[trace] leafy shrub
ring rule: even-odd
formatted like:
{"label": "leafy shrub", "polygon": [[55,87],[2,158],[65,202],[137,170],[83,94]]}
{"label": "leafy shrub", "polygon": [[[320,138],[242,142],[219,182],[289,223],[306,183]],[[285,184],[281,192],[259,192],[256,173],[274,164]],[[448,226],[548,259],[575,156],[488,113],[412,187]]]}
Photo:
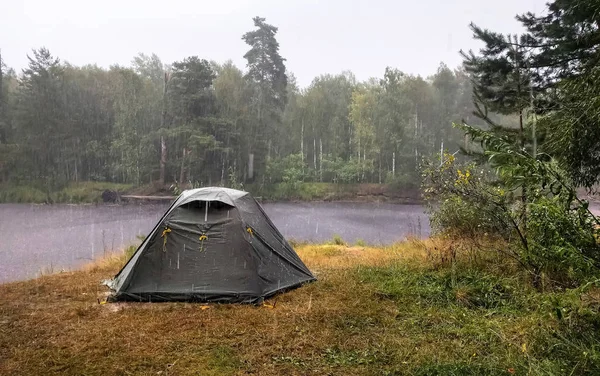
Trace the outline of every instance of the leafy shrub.
{"label": "leafy shrub", "polygon": [[270,159],[267,164],[267,174],[272,183],[280,183],[280,187],[283,191],[284,195],[288,196],[296,194],[299,190],[306,176],[304,171],[308,169],[303,162],[301,154],[291,154],[283,158]]}
{"label": "leafy shrub", "polygon": [[331,243],[335,245],[340,245],[345,246],[346,244],[346,242],[342,239],[340,235],[334,234]]}
{"label": "leafy shrub", "polygon": [[458,163],[452,155],[445,154],[443,163],[439,166],[439,161],[424,160],[422,165],[423,179],[423,195],[427,203],[432,229],[437,234],[473,238],[478,238],[484,235],[496,236],[507,238],[510,234],[510,216],[511,212],[509,199],[501,188],[492,181],[486,171],[472,163]]}
{"label": "leafy shrub", "polygon": [[443,163],[427,161],[423,164],[424,194],[430,208],[433,231],[446,235],[455,234],[476,239],[482,235],[492,235],[507,242],[503,252],[515,259],[532,275],[532,283],[538,288],[548,285],[576,285],[594,277],[600,266],[600,246],[597,241],[599,222],[589,210],[586,202],[579,199],[565,172],[550,158],[534,158],[519,146],[498,135],[463,125],[462,127],[473,140],[480,142],[491,167],[495,167],[495,174],[491,175],[473,164],[467,165],[457,163],[452,155],[444,155]]}
{"label": "leafy shrub", "polygon": [[417,174],[413,173],[402,173],[394,175],[389,171],[385,179],[385,183],[388,184],[389,188],[397,191],[405,189],[414,189],[419,188],[420,182],[420,178]]}
{"label": "leafy shrub", "polygon": [[523,259],[529,264],[536,265],[550,280],[564,284],[571,284],[575,281],[584,279],[595,271],[600,262],[600,246],[595,236],[594,221],[583,208],[565,209],[563,204],[559,198],[540,197],[528,205],[528,214],[529,218],[527,231],[528,251],[522,254]]}

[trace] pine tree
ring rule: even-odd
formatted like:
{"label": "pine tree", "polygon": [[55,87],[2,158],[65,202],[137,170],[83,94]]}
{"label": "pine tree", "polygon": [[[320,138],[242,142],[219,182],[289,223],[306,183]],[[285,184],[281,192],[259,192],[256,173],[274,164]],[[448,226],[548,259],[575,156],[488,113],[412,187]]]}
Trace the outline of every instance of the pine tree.
{"label": "pine tree", "polygon": [[[475,101],[476,111],[475,115],[486,122],[494,131],[512,135],[524,148],[526,139],[525,132],[525,111],[531,104],[530,75],[531,60],[528,51],[522,45],[527,41],[527,36],[504,35],[483,29],[471,23],[475,39],[482,41],[485,45],[476,56],[471,50],[467,53],[462,51],[465,71],[470,75],[473,85],[473,93]],[[517,114],[519,118],[519,126],[517,130],[497,124],[491,119],[490,112],[505,115]]]}
{"label": "pine tree", "polygon": [[[272,140],[282,138],[281,131],[282,117],[287,101],[287,76],[284,61],[279,52],[279,44],[276,38],[278,28],[266,23],[265,18],[255,17],[253,19],[256,29],[243,35],[242,39],[249,45],[251,49],[243,56],[247,61],[248,72],[246,77],[250,82],[253,89],[252,104],[255,120],[254,128],[248,138],[247,148],[249,164],[254,157],[255,151],[266,150],[267,156],[261,155],[258,165],[264,171],[266,159],[271,155],[273,147]],[[248,177],[252,177],[253,173],[248,167]],[[277,155],[279,150],[275,149]]]}
{"label": "pine tree", "polygon": [[544,97],[536,103],[536,112],[542,114],[539,125],[546,139],[542,146],[545,152],[557,157],[565,170],[570,172],[576,184],[590,187],[600,181],[600,128],[598,124],[600,117],[600,92],[597,84],[600,77],[600,2],[596,0],[556,0],[548,4],[548,13],[542,17],[529,13],[517,17],[528,30],[529,38],[523,43],[534,51],[532,61],[534,84],[538,91],[544,93]]}

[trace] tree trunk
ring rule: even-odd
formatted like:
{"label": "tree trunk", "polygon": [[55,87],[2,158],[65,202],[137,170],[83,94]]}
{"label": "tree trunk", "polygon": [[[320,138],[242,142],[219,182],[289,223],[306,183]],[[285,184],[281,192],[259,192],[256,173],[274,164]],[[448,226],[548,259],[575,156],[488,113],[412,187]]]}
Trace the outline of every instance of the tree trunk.
{"label": "tree trunk", "polygon": [[221,186],[224,186],[225,184],[224,178],[225,176],[225,165],[227,154],[224,156],[223,157],[223,152],[221,156],[222,157],[222,161],[221,176]]}
{"label": "tree trunk", "polygon": [[379,162],[379,184],[383,183],[382,182],[382,177],[381,160],[381,153],[379,153],[378,164]]}
{"label": "tree trunk", "polygon": [[179,185],[182,189],[184,184],[185,178],[185,159],[187,152],[186,153],[186,148],[183,148],[182,157],[181,168],[180,170]]}
{"label": "tree trunk", "polygon": [[323,181],[322,176],[322,165],[323,151],[323,147],[322,140],[320,137],[320,144],[319,161],[319,168],[320,182],[322,182]]}
{"label": "tree trunk", "polygon": [[315,172],[316,174],[317,170],[317,155],[316,142],[316,138],[313,138],[313,164]]}
{"label": "tree trunk", "polygon": [[[525,139],[523,119],[523,106],[521,101],[522,93],[521,78],[521,74],[518,56],[518,46],[514,48],[516,70],[517,76],[517,98],[519,105],[519,134],[521,150],[524,151],[525,149]],[[522,209],[522,223],[523,233],[526,239],[527,235],[527,190],[525,184],[522,187],[521,197]],[[515,47],[518,41],[515,35]]]}
{"label": "tree trunk", "polygon": [[252,180],[254,176],[254,155],[253,153],[249,153],[248,158],[248,180]]}
{"label": "tree trunk", "polygon": [[302,117],[301,126],[301,138],[300,142],[301,152],[302,168],[302,172],[304,176],[304,117]]}
{"label": "tree trunk", "polygon": [[167,160],[167,148],[164,136],[161,136],[160,140],[161,146],[160,168],[159,180],[159,184],[161,187],[164,186],[165,182],[166,158]]}
{"label": "tree trunk", "polygon": [[[165,175],[167,156],[167,147],[166,142],[162,134],[160,140],[161,146],[160,167],[159,179],[159,183],[161,187],[165,185]],[[161,131],[164,131],[166,121],[167,109],[167,93],[168,75],[166,71],[164,74],[164,82],[163,99],[162,108],[161,121],[160,125]]]}

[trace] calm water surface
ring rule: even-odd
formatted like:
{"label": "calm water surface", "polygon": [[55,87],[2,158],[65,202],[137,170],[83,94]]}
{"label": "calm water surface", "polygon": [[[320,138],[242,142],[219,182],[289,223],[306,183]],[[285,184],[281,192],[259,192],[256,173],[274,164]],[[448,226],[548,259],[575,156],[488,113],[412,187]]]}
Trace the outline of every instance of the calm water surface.
{"label": "calm water surface", "polygon": [[[74,269],[111,251],[136,242],[137,235],[147,235],[167,208],[168,204],[152,205],[54,205],[0,204],[0,233],[3,239],[0,243],[0,282],[12,281],[33,278],[41,272],[48,272]],[[429,223],[422,206],[367,203],[266,203],[262,206],[286,238],[302,241],[325,241],[338,234],[346,241],[351,242],[361,239],[370,244],[387,244],[406,238],[409,234],[424,237],[429,234]]]}

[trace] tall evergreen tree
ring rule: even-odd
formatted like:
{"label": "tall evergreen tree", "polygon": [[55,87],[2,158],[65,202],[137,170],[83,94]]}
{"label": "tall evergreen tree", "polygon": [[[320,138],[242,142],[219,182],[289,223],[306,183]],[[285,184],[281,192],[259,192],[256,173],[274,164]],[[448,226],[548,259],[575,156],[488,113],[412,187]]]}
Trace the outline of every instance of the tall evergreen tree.
{"label": "tall evergreen tree", "polygon": [[[531,60],[527,50],[523,45],[527,40],[527,36],[504,35],[483,29],[471,23],[474,38],[483,42],[484,46],[476,56],[472,51],[467,52],[460,51],[464,58],[464,68],[472,79],[476,110],[476,116],[483,120],[496,131],[502,131],[506,133],[517,133],[518,142],[525,147],[525,112],[531,102],[531,78],[530,74]],[[519,118],[519,128],[517,132],[513,130],[495,123],[491,118],[488,111],[501,114],[517,114]]]}
{"label": "tall evergreen tree", "polygon": [[539,16],[529,13],[517,17],[529,31],[529,38],[523,43],[533,49],[534,84],[545,96],[536,103],[536,112],[542,115],[539,125],[547,140],[542,146],[546,152],[556,156],[578,185],[590,187],[600,181],[600,128],[597,123],[600,118],[600,93],[597,88],[600,75],[600,2],[596,0],[556,0],[548,4],[547,15]]}
{"label": "tall evergreen tree", "polygon": [[[253,159],[255,152],[261,153],[266,147],[267,157],[271,155],[271,151],[275,148],[275,153],[279,152],[272,142],[273,139],[277,139],[282,136],[280,131],[283,112],[287,101],[287,76],[284,61],[279,52],[279,44],[276,38],[278,28],[266,23],[265,18],[253,17],[255,29],[244,34],[242,38],[251,48],[244,56],[247,61],[248,71],[246,77],[250,82],[254,93],[252,104],[255,119],[254,130],[248,135],[247,151],[249,155],[249,160]],[[258,155],[261,160],[257,165],[263,172],[265,165],[265,155]],[[253,175],[253,171],[248,171],[249,177]],[[266,145],[259,145],[266,141]]]}
{"label": "tall evergreen tree", "polygon": [[41,181],[48,190],[65,183],[67,179],[64,162],[64,145],[71,137],[69,131],[66,127],[68,123],[64,97],[64,67],[60,64],[60,60],[52,55],[45,47],[33,51],[33,57],[28,55],[29,64],[27,68],[23,70],[19,84],[19,94],[16,118],[18,131],[23,142],[31,178],[35,181]]}

